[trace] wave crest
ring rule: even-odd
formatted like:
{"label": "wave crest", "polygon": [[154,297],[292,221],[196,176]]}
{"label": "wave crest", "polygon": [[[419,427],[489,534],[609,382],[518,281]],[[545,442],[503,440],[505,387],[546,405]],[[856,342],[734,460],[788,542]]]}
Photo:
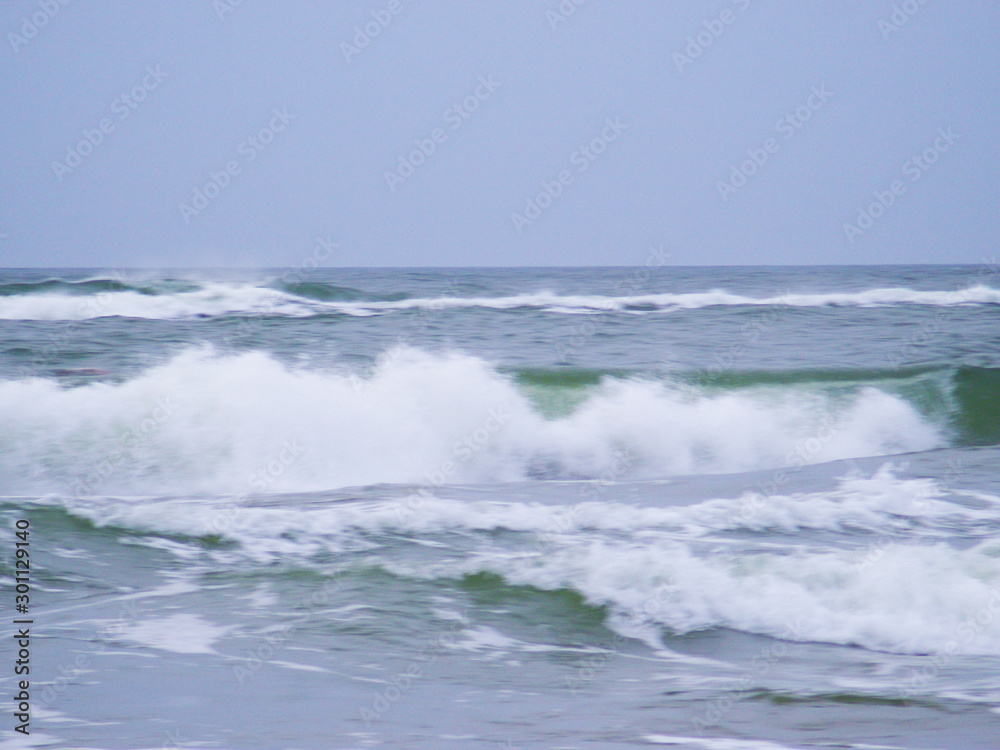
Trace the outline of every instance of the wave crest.
{"label": "wave crest", "polygon": [[284,284],[274,287],[216,282],[136,286],[105,278],[73,282],[56,280],[0,285],[0,319],[23,320],[75,320],[109,316],[157,319],[170,319],[231,314],[293,316],[332,314],[367,316],[410,310],[447,310],[469,308],[500,310],[534,309],[556,314],[616,313],[643,314],[718,306],[814,307],[831,306],[875,307],[901,305],[955,306],[1000,304],[1000,290],[982,285],[951,291],[914,290],[907,288],[881,288],[852,292],[789,293],[767,297],[751,297],[717,289],[707,291],[619,296],[592,294],[565,295],[544,291],[507,296],[410,298],[405,292],[377,294],[317,281]]}
{"label": "wave crest", "polygon": [[753,387],[720,392],[666,380],[606,377],[582,390],[568,413],[546,416],[534,394],[481,359],[460,354],[435,354],[404,347],[385,353],[377,370],[363,374],[292,368],[261,352],[222,357],[207,349],[190,350],[121,384],[93,383],[70,389],[42,378],[0,382],[0,492],[70,491],[79,494],[115,493],[308,491],[381,483],[473,483],[545,478],[643,478],[692,473],[734,472],[922,450],[946,445],[946,431],[901,397],[873,385],[841,390],[813,387]]}

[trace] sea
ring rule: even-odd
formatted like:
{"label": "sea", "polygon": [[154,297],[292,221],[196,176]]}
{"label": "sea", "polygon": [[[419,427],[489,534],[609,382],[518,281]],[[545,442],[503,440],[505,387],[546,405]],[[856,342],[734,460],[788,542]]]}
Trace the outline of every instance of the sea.
{"label": "sea", "polygon": [[8,269],[0,271],[0,593],[6,618],[0,669],[0,747],[144,748],[683,749],[720,750],[1000,748],[1000,268],[994,260],[957,266],[683,267],[653,251],[630,267],[343,269],[308,263],[279,269]]}

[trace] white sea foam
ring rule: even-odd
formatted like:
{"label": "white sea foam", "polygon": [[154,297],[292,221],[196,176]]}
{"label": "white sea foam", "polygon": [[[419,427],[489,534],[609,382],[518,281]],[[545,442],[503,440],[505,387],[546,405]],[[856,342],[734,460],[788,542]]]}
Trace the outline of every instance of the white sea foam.
{"label": "white sea foam", "polygon": [[51,293],[36,293],[0,297],[0,319],[25,320],[77,320],[108,316],[160,319],[169,319],[230,314],[299,316],[333,312],[362,316],[404,310],[440,310],[466,308],[506,310],[525,308],[538,309],[557,314],[577,314],[583,312],[622,312],[641,313],[720,306],[780,306],[797,307],[842,306],[874,307],[896,305],[952,306],[978,304],[1000,304],[1000,291],[980,284],[959,290],[915,290],[907,288],[881,288],[852,292],[789,293],[777,296],[751,297],[717,289],[698,292],[659,293],[626,296],[584,295],[563,295],[547,291],[495,297],[462,297],[454,296],[392,300],[318,300],[251,284],[204,282],[198,289],[158,294],[144,294],[133,291],[111,291],[85,296]]}
{"label": "white sea foam", "polygon": [[[720,498],[673,507],[639,507],[617,502],[589,501],[573,507],[426,497],[413,513],[394,500],[279,507],[228,506],[224,498],[154,500],[52,496],[43,501],[98,524],[171,535],[219,535],[237,545],[225,553],[233,562],[306,565],[334,554],[342,566],[375,565],[401,577],[452,580],[480,573],[495,574],[510,584],[546,590],[572,589],[593,605],[610,608],[609,625],[630,638],[660,627],[676,633],[723,627],[795,640],[845,644],[903,653],[945,653],[949,659],[976,654],[1000,654],[1000,547],[993,537],[959,550],[944,541],[957,522],[998,528],[1000,509],[971,508],[948,500],[942,487],[929,479],[900,479],[885,469],[871,478],[847,478],[830,490],[770,496],[747,512],[746,498]],[[879,543],[876,548],[772,543],[734,553],[734,545],[719,544],[719,532],[778,527],[788,531],[815,529],[855,532],[860,525]],[[430,535],[460,541],[483,533],[490,535],[491,543],[451,546],[417,563],[404,554],[396,540]],[[150,644],[169,628],[155,626],[132,638]],[[504,529],[526,534],[497,545],[492,533]]]}
{"label": "white sea foam", "polygon": [[80,320],[112,316],[157,319],[169,319],[232,314],[264,314],[298,316],[317,313],[317,306],[309,300],[273,289],[244,284],[205,283],[198,289],[167,294],[144,294],[133,291],[103,292],[85,296],[50,293],[31,294],[0,297],[0,319],[25,320]]}
{"label": "white sea foam", "polygon": [[590,603],[611,608],[610,626],[627,636],[636,636],[638,625],[659,625],[679,634],[718,626],[793,640],[859,645],[871,649],[907,653],[946,653],[951,659],[974,654],[1000,655],[1000,561],[996,544],[986,543],[961,551],[944,544],[925,545],[897,544],[887,548],[875,566],[859,566],[856,550],[700,555],[688,543],[642,540],[601,539],[557,546],[541,554],[482,551],[463,561],[415,566],[399,562],[383,562],[382,566],[399,575],[426,578],[453,578],[486,572],[499,575],[510,584],[547,590],[574,589]]}
{"label": "white sea foam", "polygon": [[121,637],[128,640],[157,649],[177,653],[214,653],[212,645],[232,628],[215,625],[194,614],[176,614],[164,618],[142,620],[129,625],[123,631]]}
{"label": "white sea foam", "polygon": [[[575,538],[575,534],[594,532],[626,532],[659,535],[668,540],[696,539],[710,533],[743,530],[795,532],[799,530],[864,531],[886,535],[891,543],[918,528],[930,540],[936,529],[949,536],[957,526],[979,526],[984,533],[1000,523],[1000,509],[979,510],[948,501],[944,490],[930,479],[897,479],[887,467],[870,477],[842,478],[836,488],[818,492],[763,495],[749,493],[733,498],[711,499],[692,504],[663,507],[645,507],[610,501],[586,499],[599,493],[581,493],[581,502],[568,506],[515,502],[462,500],[415,494],[406,498],[300,507],[259,507],[222,498],[168,499],[49,496],[39,502],[57,505],[100,526],[112,526],[194,537],[221,535],[259,553],[292,554],[301,557],[322,549],[341,551],[361,535],[389,533],[414,537],[458,531],[487,532],[501,530],[538,534],[544,542]],[[173,544],[156,546],[185,558],[189,550],[173,550]]]}
{"label": "white sea foam", "polygon": [[56,491],[78,494],[205,492],[222,493],[304,491],[380,483],[443,483],[509,481],[531,478],[643,478],[690,473],[734,472],[929,449],[946,444],[945,433],[902,398],[869,386],[837,397],[821,389],[761,387],[715,394],[661,382],[609,378],[589,391],[585,400],[570,415],[547,419],[515,383],[478,358],[456,354],[434,355],[410,348],[390,352],[385,365],[363,380],[348,373],[290,368],[262,353],[220,357],[207,350],[191,350],[122,384],[96,383],[70,389],[41,377],[0,382],[0,493]]}

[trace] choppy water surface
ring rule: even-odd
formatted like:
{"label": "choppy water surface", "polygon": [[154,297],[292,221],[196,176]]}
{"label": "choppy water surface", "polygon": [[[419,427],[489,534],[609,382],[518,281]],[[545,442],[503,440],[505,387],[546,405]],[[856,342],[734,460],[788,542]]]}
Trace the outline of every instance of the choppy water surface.
{"label": "choppy water surface", "polygon": [[[187,272],[3,271],[0,276],[0,511],[9,529],[19,517],[32,523],[34,739],[35,743],[92,748],[208,747],[617,748],[668,746],[716,750],[819,747],[1000,748],[1000,277],[995,266],[972,267],[307,270]],[[4,555],[4,587],[12,597],[14,568]]]}

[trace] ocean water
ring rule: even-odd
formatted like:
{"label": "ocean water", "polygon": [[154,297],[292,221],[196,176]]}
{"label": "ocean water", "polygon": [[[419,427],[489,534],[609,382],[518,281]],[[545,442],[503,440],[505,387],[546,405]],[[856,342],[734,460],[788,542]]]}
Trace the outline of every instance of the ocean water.
{"label": "ocean water", "polygon": [[7,708],[0,744],[93,748],[691,748],[719,750],[802,748],[1000,748],[1000,269],[994,264],[952,267],[680,268],[652,256],[645,267],[587,269],[277,269],[265,271],[7,270],[0,272],[0,514],[9,533],[2,559],[4,607],[14,600],[14,532],[19,518],[31,524],[31,737],[12,731],[13,648],[5,647],[1,687]]}

